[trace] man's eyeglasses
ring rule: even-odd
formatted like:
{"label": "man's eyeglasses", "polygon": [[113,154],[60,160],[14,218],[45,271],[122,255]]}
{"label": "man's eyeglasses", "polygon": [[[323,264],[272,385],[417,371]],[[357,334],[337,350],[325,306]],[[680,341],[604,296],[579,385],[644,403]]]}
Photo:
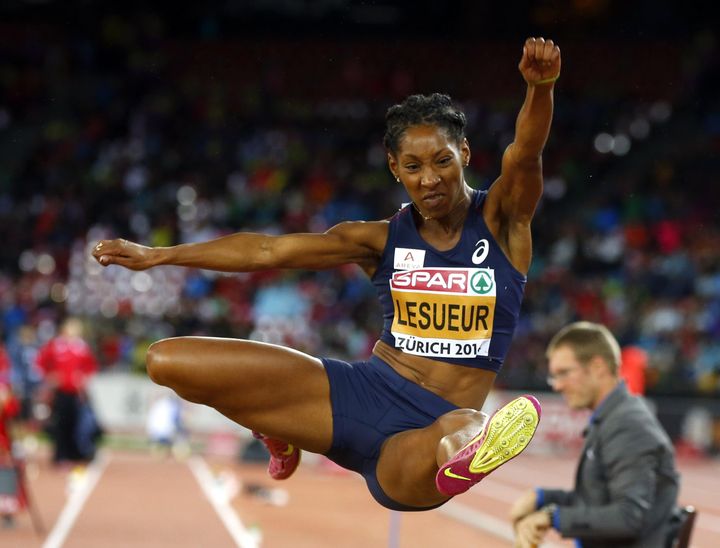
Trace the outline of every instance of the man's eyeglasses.
{"label": "man's eyeglasses", "polygon": [[556,386],[557,384],[565,379],[571,374],[575,371],[579,369],[579,367],[572,367],[565,369],[561,369],[552,374],[549,374],[546,378],[546,383],[552,387]]}

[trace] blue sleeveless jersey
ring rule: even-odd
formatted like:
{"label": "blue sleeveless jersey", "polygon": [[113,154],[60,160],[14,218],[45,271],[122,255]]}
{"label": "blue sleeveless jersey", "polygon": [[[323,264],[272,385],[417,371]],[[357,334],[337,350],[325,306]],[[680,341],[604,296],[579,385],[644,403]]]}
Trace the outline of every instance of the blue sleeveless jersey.
{"label": "blue sleeveless jersey", "polygon": [[384,315],[384,324],[380,340],[406,353],[450,363],[498,372],[506,355],[518,321],[526,278],[513,267],[489,231],[482,216],[482,207],[488,192],[473,191],[472,203],[459,240],[455,247],[447,251],[438,251],[421,238],[414,222],[411,204],[406,205],[393,216],[389,224],[388,239],[379,265],[372,279],[377,291]]}

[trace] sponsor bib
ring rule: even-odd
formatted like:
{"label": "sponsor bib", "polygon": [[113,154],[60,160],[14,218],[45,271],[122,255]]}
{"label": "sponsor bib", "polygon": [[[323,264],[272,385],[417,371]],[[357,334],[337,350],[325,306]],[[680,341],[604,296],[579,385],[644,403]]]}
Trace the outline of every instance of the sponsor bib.
{"label": "sponsor bib", "polygon": [[389,282],[394,309],[394,316],[391,331],[395,339],[396,347],[407,353],[421,356],[447,358],[465,358],[488,355],[492,332],[496,300],[496,288],[494,270],[487,268],[423,268],[405,271],[394,272]]}

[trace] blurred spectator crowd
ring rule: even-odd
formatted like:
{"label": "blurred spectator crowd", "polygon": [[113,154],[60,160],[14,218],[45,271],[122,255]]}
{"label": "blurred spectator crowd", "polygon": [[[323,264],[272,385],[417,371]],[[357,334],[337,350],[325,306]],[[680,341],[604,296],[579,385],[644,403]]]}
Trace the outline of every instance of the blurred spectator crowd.
{"label": "blurred spectator crowd", "polygon": [[[167,36],[161,18],[148,15],[135,19],[112,15],[98,20],[92,31],[74,33],[53,24],[4,25],[0,39],[0,337],[12,362],[16,387],[33,386],[33,351],[53,336],[64,314],[83,316],[102,368],[143,371],[146,346],[162,337],[193,334],[239,337],[282,343],[315,354],[357,359],[369,354],[382,320],[371,284],[354,266],[316,273],[279,271],[233,275],[166,267],[140,272],[100,267],[89,257],[89,247],[100,238],[119,236],[157,246],[202,240],[241,230],[268,232],[323,231],[341,220],[385,218],[406,199],[388,172],[382,142],[385,109],[411,92],[448,91],[466,111],[472,156],[468,183],[484,189],[496,178],[503,149],[510,141],[525,87],[516,69],[521,45],[439,42],[240,40]],[[677,44],[610,44],[601,50],[585,43],[562,43],[565,67],[556,92],[556,119],[544,158],[545,192],[534,226],[534,258],[519,328],[498,384],[509,389],[545,388],[544,346],[552,333],[572,319],[606,322],[624,345],[640,346],[649,355],[646,389],[651,394],[720,394],[720,109],[717,50],[713,33],[698,33]]]}

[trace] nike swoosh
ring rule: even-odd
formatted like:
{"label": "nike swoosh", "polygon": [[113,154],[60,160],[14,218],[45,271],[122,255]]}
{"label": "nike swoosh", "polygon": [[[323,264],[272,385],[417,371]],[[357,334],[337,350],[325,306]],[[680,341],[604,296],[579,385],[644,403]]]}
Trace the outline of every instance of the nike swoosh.
{"label": "nike swoosh", "polygon": [[468,481],[472,481],[471,479],[463,476],[458,475],[452,472],[450,468],[446,468],[444,471],[444,475],[451,478],[459,479]]}

